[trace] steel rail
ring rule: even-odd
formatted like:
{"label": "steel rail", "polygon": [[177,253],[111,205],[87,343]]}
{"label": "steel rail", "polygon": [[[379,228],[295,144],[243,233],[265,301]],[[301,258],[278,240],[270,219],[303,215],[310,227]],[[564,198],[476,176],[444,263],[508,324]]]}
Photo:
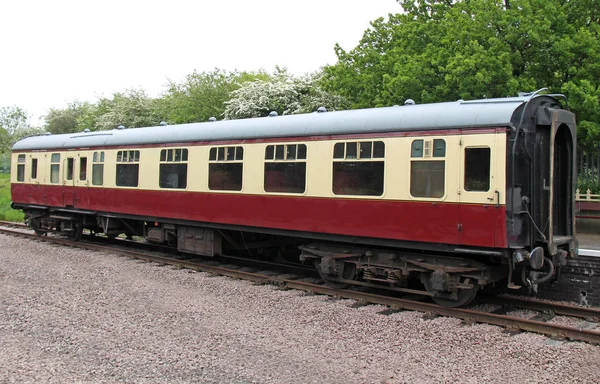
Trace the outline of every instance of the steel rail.
{"label": "steel rail", "polygon": [[551,324],[540,321],[513,317],[505,315],[484,312],[468,309],[443,307],[436,304],[355,291],[335,289],[325,286],[255,273],[242,271],[167,257],[153,255],[96,244],[75,242],[65,239],[50,237],[43,237],[16,231],[0,228],[0,232],[16,236],[38,239],[44,241],[93,250],[99,250],[156,263],[171,265],[183,268],[265,284],[271,284],[297,290],[355,300],[366,303],[388,306],[393,309],[418,311],[443,316],[458,318],[468,322],[485,323],[499,326],[514,330],[527,331],[546,335],[551,337],[564,338],[576,341],[582,341],[594,344],[600,344],[600,331],[596,331],[557,324]]}
{"label": "steel rail", "polygon": [[551,313],[558,315],[580,318],[596,322],[600,322],[600,308],[575,306],[561,303],[547,302],[528,298],[520,297],[498,295],[496,296],[486,297],[483,301],[486,303],[495,304],[503,306],[509,306],[522,309],[528,309],[541,312]]}

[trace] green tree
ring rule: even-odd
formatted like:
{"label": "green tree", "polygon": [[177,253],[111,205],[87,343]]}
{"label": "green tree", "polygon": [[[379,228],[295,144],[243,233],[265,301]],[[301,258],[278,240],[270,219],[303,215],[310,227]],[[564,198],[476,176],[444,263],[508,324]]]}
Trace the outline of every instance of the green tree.
{"label": "green tree", "polygon": [[358,46],[348,52],[336,45],[337,63],[324,69],[325,73],[322,83],[323,89],[344,94],[354,108],[399,104],[410,97],[418,103],[516,95],[518,91],[529,91],[547,87],[553,92],[563,92],[568,96],[572,110],[578,115],[581,142],[587,145],[600,140],[598,92],[600,83],[600,0],[565,1],[561,0],[401,0],[405,13],[374,21],[365,33]]}
{"label": "green tree", "polygon": [[186,76],[185,80],[180,83],[170,81],[162,98],[158,101],[160,113],[168,123],[176,124],[207,121],[211,117],[222,117],[225,110],[225,102],[230,99],[230,94],[243,84],[249,81],[269,79],[269,75],[262,71],[254,73],[248,72],[229,72],[216,69],[212,71],[199,73],[195,71],[191,74]]}
{"label": "green tree", "polygon": [[52,108],[45,117],[45,129],[49,132],[56,134],[79,132],[86,128],[93,129],[95,126],[95,120],[89,122],[84,119],[89,116],[90,111],[93,111],[94,107],[91,103],[75,101],[68,104],[67,108],[63,109],[56,108]]}
{"label": "green tree", "polygon": [[0,108],[0,152],[5,153],[9,153],[13,144],[25,137],[42,133],[43,129],[36,127],[32,127],[29,121],[29,114],[23,109],[16,106],[9,107],[4,107]]}

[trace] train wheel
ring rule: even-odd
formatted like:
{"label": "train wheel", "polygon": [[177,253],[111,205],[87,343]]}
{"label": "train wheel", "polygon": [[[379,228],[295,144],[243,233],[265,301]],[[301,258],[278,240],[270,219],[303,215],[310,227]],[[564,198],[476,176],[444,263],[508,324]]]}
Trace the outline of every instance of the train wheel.
{"label": "train wheel", "polygon": [[31,225],[34,231],[37,236],[45,236],[47,235],[47,231],[41,229],[41,220],[37,219],[33,219],[35,220],[32,220]]}
{"label": "train wheel", "polygon": [[457,298],[455,299],[448,297],[451,293],[447,291],[440,291],[433,289],[429,278],[424,278],[423,283],[427,291],[432,294],[432,300],[438,304],[445,307],[455,308],[468,305],[476,296],[479,290],[478,282],[471,279],[464,279],[463,283],[471,283],[472,288],[458,289],[457,294]]}
{"label": "train wheel", "polygon": [[83,223],[79,221],[73,221],[72,224],[72,231],[68,232],[67,236],[69,240],[78,241],[82,237],[83,229]]}
{"label": "train wheel", "polygon": [[[320,262],[316,262],[316,267],[322,280],[324,281],[326,285],[334,289],[346,289],[351,285],[348,283],[337,281],[337,276],[332,275],[324,273],[320,267]],[[356,268],[355,264],[348,263],[344,263],[342,275],[343,279],[348,280],[356,280]]]}

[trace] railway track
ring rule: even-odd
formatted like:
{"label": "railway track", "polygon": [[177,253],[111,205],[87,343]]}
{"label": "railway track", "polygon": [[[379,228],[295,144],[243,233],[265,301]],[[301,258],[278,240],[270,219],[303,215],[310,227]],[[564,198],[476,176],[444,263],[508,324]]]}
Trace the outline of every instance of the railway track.
{"label": "railway track", "polygon": [[[64,238],[40,236],[20,230],[0,228],[0,233],[39,240],[57,244],[91,250],[115,253],[123,256],[176,267],[189,269],[238,279],[242,279],[261,284],[272,284],[277,286],[340,298],[353,299],[362,304],[377,304],[389,307],[388,312],[407,310],[424,312],[430,315],[453,317],[461,319],[468,323],[483,323],[500,326],[512,331],[525,331],[543,334],[549,337],[600,344],[600,330],[597,323],[600,319],[600,308],[588,308],[521,298],[498,296],[485,300],[500,307],[492,313],[470,308],[449,308],[426,302],[354,290],[338,289],[301,280],[297,280],[275,275],[222,267],[210,262],[200,262],[195,259],[183,259],[170,256],[163,256],[112,245],[86,241],[74,242]],[[577,327],[549,322],[556,315],[585,319],[584,325]],[[529,319],[508,315],[513,308],[526,309],[538,312],[539,316]],[[10,223],[12,227],[22,229],[26,226]],[[3,221],[0,225],[6,225]]]}

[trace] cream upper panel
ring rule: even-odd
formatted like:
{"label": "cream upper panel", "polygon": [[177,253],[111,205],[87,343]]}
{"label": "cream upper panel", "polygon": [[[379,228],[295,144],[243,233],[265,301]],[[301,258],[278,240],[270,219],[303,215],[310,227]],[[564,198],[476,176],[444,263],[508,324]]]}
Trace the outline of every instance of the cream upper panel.
{"label": "cream upper panel", "polygon": [[[500,204],[504,204],[506,147],[506,133],[486,133],[485,134],[380,138],[299,142],[286,142],[286,144],[302,143],[307,145],[306,176],[306,189],[304,194],[267,193],[272,194],[319,197],[336,197],[358,199],[375,199],[442,202],[457,202],[481,204],[498,203],[490,199],[496,198],[496,189],[500,195]],[[385,158],[371,161],[385,160],[383,195],[377,196],[335,195],[332,190],[333,164],[333,151],[336,143],[357,142],[362,141],[382,141],[385,145]],[[25,183],[50,184],[51,155],[59,152],[61,156],[59,185],[70,184],[65,182],[66,159],[70,157],[74,158],[74,168],[72,185],[93,188],[116,188],[116,161],[118,152],[126,149],[105,149],[55,152],[32,152],[26,154]],[[265,194],[264,185],[265,151],[268,145],[273,145],[278,143],[250,143],[246,144],[227,144],[231,146],[242,146],[244,150],[242,191],[210,191],[208,187],[208,163],[210,148],[220,145],[193,146],[188,147],[187,189],[160,189],[171,191],[186,191],[228,193]],[[411,146],[414,140],[426,140],[441,139],[445,140],[445,156],[429,160],[444,161],[444,195],[439,198],[412,197],[410,192],[411,162],[420,159],[411,157]],[[464,190],[464,151],[466,147],[490,147],[490,190],[485,192],[469,192]],[[140,153],[138,186],[132,188],[151,190],[159,190],[160,151],[164,149],[173,148],[184,148],[182,145],[172,147],[148,148],[139,149]],[[94,152],[104,152],[103,186],[92,185],[92,172]],[[81,157],[87,158],[86,167],[86,180],[80,180]],[[31,178],[31,161],[34,157],[38,160],[36,180]],[[12,155],[12,170],[17,170],[17,154]],[[11,181],[17,183],[16,172],[12,172]]]}

